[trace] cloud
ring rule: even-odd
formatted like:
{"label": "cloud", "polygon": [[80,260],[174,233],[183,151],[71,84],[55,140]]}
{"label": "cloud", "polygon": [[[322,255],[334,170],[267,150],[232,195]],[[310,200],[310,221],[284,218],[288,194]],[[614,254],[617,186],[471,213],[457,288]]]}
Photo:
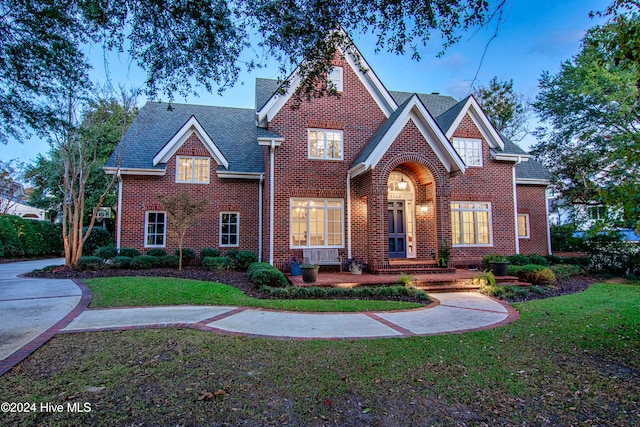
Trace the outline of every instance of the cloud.
{"label": "cloud", "polygon": [[453,52],[455,53],[445,55],[444,57],[434,59],[429,62],[429,65],[434,68],[448,68],[459,69],[465,67],[468,62],[469,62],[468,58],[459,52]]}
{"label": "cloud", "polygon": [[470,80],[466,80],[454,79],[456,80],[451,80],[447,82],[445,86],[446,90],[446,95],[450,95],[459,100],[469,95],[470,84]]}

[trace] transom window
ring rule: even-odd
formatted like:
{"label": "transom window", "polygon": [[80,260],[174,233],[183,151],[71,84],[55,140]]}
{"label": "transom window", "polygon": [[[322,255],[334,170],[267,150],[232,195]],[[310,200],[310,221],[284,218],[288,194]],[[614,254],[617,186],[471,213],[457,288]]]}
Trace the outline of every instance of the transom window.
{"label": "transom window", "polygon": [[209,164],[210,159],[206,157],[190,157],[178,156],[177,159],[176,178],[176,182],[187,183],[209,183]]}
{"label": "transom window", "polygon": [[453,146],[467,166],[482,166],[482,142],[480,139],[464,138],[453,138]]}
{"label": "transom window", "polygon": [[490,246],[492,242],[491,217],[491,204],[486,202],[451,202],[452,236],[453,245],[462,246]]}
{"label": "transom window", "polygon": [[530,236],[529,218],[529,214],[518,214],[518,237],[521,238],[529,238]]}
{"label": "transom window", "polygon": [[332,247],[343,247],[343,223],[344,213],[343,200],[339,199],[290,199],[290,239],[291,248]]}
{"label": "transom window", "polygon": [[343,68],[341,67],[333,67],[329,73],[328,78],[329,82],[330,81],[339,93],[343,91]]}
{"label": "transom window", "polygon": [[150,211],[145,214],[145,228],[144,247],[165,247],[166,239],[165,241],[166,231],[166,212]]}
{"label": "transom window", "polygon": [[239,212],[220,212],[220,246],[239,246]]}
{"label": "transom window", "polygon": [[342,160],[343,156],[343,131],[337,130],[309,129],[308,134],[308,147],[309,145],[308,155],[310,159]]}

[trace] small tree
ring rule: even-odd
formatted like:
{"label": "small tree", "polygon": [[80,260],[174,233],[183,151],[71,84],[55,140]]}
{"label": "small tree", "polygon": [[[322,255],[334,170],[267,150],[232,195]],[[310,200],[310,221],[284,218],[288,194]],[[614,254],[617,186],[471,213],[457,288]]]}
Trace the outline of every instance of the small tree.
{"label": "small tree", "polygon": [[514,92],[513,87],[513,80],[505,81],[499,81],[495,76],[486,87],[482,86],[475,89],[473,93],[478,102],[487,116],[498,131],[511,140],[516,141],[521,141],[529,132],[527,125],[530,108],[528,103],[521,94]]}
{"label": "small tree", "polygon": [[179,270],[182,270],[183,258],[183,242],[187,231],[204,212],[205,208],[208,203],[207,199],[197,200],[193,200],[190,194],[186,190],[182,190],[177,196],[167,197],[160,195],[157,197],[160,202],[167,213],[168,224],[167,225],[167,231],[177,239],[179,254]]}

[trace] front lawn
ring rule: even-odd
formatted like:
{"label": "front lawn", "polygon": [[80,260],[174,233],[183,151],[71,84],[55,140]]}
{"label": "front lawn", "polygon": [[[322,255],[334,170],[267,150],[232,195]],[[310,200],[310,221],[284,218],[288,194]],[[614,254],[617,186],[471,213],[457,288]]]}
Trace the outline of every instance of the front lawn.
{"label": "front lawn", "polygon": [[235,287],[219,283],[177,278],[147,277],[112,277],[84,280],[93,294],[89,308],[97,308],[139,306],[184,305],[219,305],[253,307],[293,311],[340,312],[377,311],[396,310],[423,307],[421,304],[398,301],[364,300],[293,300],[259,299],[248,296]]}
{"label": "front lawn", "polygon": [[395,426],[424,425],[467,426],[562,425],[635,426],[640,423],[640,285],[597,284],[580,294],[515,304],[521,315],[518,321],[500,328],[457,335],[352,341],[288,341],[227,335],[183,329],[140,330],[59,335],[0,379],[0,393],[4,402],[91,403],[91,413],[0,413],[0,425],[126,425]]}

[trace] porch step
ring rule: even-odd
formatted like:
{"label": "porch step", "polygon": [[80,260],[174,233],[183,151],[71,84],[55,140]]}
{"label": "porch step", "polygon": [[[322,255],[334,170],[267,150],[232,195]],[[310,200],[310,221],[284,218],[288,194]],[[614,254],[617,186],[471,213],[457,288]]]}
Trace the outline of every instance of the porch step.
{"label": "porch step", "polygon": [[[473,283],[473,278],[455,278],[435,281],[432,279],[417,278],[415,286],[418,288],[431,293],[462,291],[470,291],[477,290],[481,287]],[[496,277],[496,284],[499,286],[530,286],[530,284],[525,282],[520,282],[517,277],[511,276],[505,276],[501,277]]]}
{"label": "porch step", "polygon": [[431,260],[428,261],[424,260],[419,260],[403,259],[401,260],[390,260],[387,265],[380,266],[377,268],[372,268],[372,272],[375,274],[396,275],[401,273],[412,274],[452,274],[456,272],[455,268],[444,268],[438,267],[436,262]]}

